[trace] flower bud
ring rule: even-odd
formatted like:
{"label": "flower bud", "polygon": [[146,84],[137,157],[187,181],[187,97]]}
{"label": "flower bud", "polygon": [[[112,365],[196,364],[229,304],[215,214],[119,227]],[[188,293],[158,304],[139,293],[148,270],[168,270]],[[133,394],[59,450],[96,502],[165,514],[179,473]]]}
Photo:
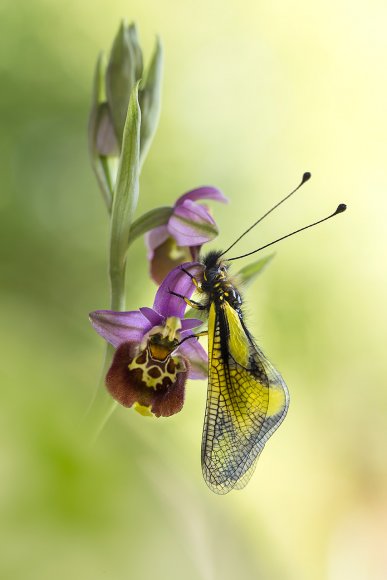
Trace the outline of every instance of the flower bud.
{"label": "flower bud", "polygon": [[142,52],[138,40],[137,30],[134,24],[128,25],[124,22],[122,22],[113,43],[106,71],[106,95],[117,140],[121,145],[123,130],[125,123],[130,95],[135,84],[142,78],[143,68]]}
{"label": "flower bud", "polygon": [[157,127],[160,109],[162,70],[162,49],[158,38],[148,69],[144,72],[142,52],[135,23],[128,25],[122,22],[113,43],[106,67],[100,55],[96,67],[89,124],[89,146],[92,164],[101,190],[109,210],[111,210],[116,178],[117,160],[121,154],[124,129],[128,111],[129,99],[134,87],[142,80],[138,93],[142,122],[141,126],[140,161],[142,165]]}

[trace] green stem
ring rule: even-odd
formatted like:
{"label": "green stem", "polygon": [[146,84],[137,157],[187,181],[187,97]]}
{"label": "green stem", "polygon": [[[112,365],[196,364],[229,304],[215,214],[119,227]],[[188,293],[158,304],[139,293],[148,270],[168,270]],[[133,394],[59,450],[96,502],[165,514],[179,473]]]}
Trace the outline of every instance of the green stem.
{"label": "green stem", "polygon": [[121,266],[114,265],[116,266],[110,268],[110,278],[111,300],[111,310],[116,311],[125,311],[126,307],[125,291],[126,283],[125,285],[126,258]]}
{"label": "green stem", "polygon": [[[138,101],[138,84],[132,89],[123,135],[121,152],[114,192],[110,223],[110,239],[109,270],[111,297],[111,311],[125,311],[125,288],[126,258],[132,222],[137,204],[139,192],[139,184],[140,166],[139,162],[140,144],[141,113]],[[110,366],[114,350],[112,346],[108,343],[101,377],[95,395],[88,412],[89,427],[95,441],[117,404],[108,393],[104,385],[106,374]]]}

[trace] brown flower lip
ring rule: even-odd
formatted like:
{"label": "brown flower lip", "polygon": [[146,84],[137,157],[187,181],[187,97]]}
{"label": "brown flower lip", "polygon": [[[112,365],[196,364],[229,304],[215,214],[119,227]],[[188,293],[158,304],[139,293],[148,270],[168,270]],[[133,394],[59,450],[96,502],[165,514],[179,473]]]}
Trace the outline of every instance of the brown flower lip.
{"label": "brown flower lip", "polygon": [[106,377],[106,385],[112,397],[125,407],[131,407],[136,403],[142,407],[146,407],[157,417],[167,417],[179,412],[184,405],[185,393],[185,385],[188,375],[189,366],[187,360],[179,354],[173,352],[176,348],[176,341],[170,341],[158,333],[148,337],[144,348],[139,347],[138,343],[128,342],[121,344],[117,349],[111,366]]}

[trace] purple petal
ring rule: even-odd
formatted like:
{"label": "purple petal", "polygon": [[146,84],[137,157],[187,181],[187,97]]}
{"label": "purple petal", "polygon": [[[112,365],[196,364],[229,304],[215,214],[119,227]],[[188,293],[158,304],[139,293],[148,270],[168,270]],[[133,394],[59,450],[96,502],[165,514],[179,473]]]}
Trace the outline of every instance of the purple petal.
{"label": "purple petal", "polygon": [[96,148],[100,156],[119,156],[119,148],[115,134],[112,120],[110,110],[106,102],[100,104],[97,111],[97,117],[96,121],[97,125],[96,144]]}
{"label": "purple petal", "polygon": [[[207,379],[208,375],[208,357],[206,352],[199,342],[197,338],[193,338],[184,341],[178,348],[178,352],[190,362],[190,368],[188,377],[192,379]],[[187,335],[190,333],[182,333],[182,337],[184,338],[183,334]]]}
{"label": "purple petal", "polygon": [[203,270],[202,264],[195,262],[189,262],[177,267],[168,274],[157,291],[154,302],[153,307],[156,311],[164,317],[173,316],[183,318],[187,305],[184,300],[171,294],[170,295],[169,289],[188,298],[193,294],[195,287],[191,278],[180,268],[183,267],[193,275],[200,278]]}
{"label": "purple petal", "polygon": [[189,248],[191,256],[191,261],[197,262],[198,260],[199,262],[200,251],[202,246],[200,245],[198,246],[190,246]]}
{"label": "purple petal", "polygon": [[145,234],[145,241],[148,251],[148,260],[152,260],[154,253],[155,249],[165,242],[169,236],[169,233],[166,225],[162,225],[154,228]]}
{"label": "purple petal", "polygon": [[89,318],[94,328],[101,336],[115,347],[117,347],[124,342],[130,341],[137,342],[141,341],[145,333],[149,331],[152,325],[146,317],[139,311],[117,312],[106,310],[100,310],[90,313]]}
{"label": "purple petal", "polygon": [[210,186],[203,186],[189,191],[178,198],[175,204],[175,207],[180,206],[186,199],[193,201],[204,199],[211,199],[216,200],[227,204],[228,200],[220,190],[214,187]]}
{"label": "purple petal", "polygon": [[195,328],[202,325],[203,321],[199,319],[190,318],[186,318],[181,320],[181,328],[183,332],[187,330],[192,330],[190,329]]}
{"label": "purple petal", "polygon": [[215,238],[218,234],[218,230],[214,220],[206,208],[188,199],[176,207],[168,223],[168,231],[174,238],[179,246],[197,246],[205,243]]}
{"label": "purple petal", "polygon": [[139,310],[145,317],[150,323],[152,327],[161,325],[163,323],[164,319],[161,315],[151,308],[145,307],[141,307]]}

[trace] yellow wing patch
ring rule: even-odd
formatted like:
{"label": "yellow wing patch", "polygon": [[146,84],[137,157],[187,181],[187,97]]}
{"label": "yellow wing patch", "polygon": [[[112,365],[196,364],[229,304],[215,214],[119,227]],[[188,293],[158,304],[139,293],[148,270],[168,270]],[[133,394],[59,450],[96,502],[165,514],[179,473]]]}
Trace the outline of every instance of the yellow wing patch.
{"label": "yellow wing patch", "polygon": [[269,404],[267,410],[267,414],[266,412],[267,417],[272,417],[277,415],[282,412],[286,404],[286,393],[283,387],[282,383],[278,384],[271,384],[269,394]]}
{"label": "yellow wing patch", "polygon": [[284,419],[288,406],[288,391],[283,379],[267,360],[255,344],[245,328],[238,313],[225,301],[220,307],[211,304],[209,314],[209,384],[202,444],[202,465],[204,477],[209,487],[217,493],[223,494],[244,486],[252,475],[257,460],[267,440]]}
{"label": "yellow wing patch", "polygon": [[244,367],[247,366],[249,358],[249,343],[237,312],[226,302],[221,305],[225,312],[230,333],[228,341],[228,345],[230,354],[237,363]]}

